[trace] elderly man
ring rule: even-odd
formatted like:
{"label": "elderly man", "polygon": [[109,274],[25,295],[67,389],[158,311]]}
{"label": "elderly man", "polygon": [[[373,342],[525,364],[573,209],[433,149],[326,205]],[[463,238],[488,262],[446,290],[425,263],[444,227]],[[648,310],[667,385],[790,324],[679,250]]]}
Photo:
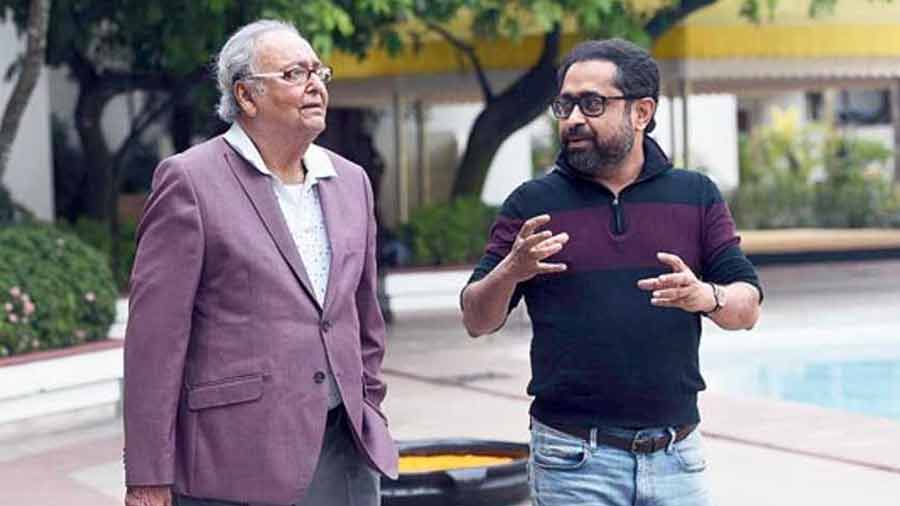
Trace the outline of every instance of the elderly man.
{"label": "elderly man", "polygon": [[651,136],[659,91],[658,66],[646,51],[624,40],[589,41],[574,48],[560,66],[558,96],[552,105],[563,147],[552,173],[522,185],[504,202],[485,253],[462,294],[464,323],[473,337],[501,328],[508,312],[524,295],[533,326],[531,357],[532,379],[528,389],[532,396],[531,482],[536,505],[673,506],[702,506],[710,502],[704,480],[705,463],[698,425],[697,392],[704,388],[698,361],[702,315],[725,329],[751,328],[758,320],[761,291],[756,272],[741,250],[730,213],[715,184],[700,172],[675,170]]}
{"label": "elderly man", "polygon": [[378,473],[396,476],[397,454],[380,407],[386,391],[380,372],[384,349],[384,324],[376,301],[375,228],[372,191],[362,168],[312,143],[324,129],[331,69],[322,64],[308,42],[290,24],[264,20],[244,26],[227,41],[218,58],[219,116],[233,125],[228,132],[163,161],[155,172],[152,191],[138,232],[138,251],[132,278],[129,321],[125,344],[125,464],[128,506],[268,504],[283,505],[374,505],[379,503]]}

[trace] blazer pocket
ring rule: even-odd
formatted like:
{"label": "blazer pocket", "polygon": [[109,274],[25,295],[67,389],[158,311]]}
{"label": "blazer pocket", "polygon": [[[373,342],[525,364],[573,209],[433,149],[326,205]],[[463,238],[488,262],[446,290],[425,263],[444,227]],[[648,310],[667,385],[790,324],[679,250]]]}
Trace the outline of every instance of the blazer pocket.
{"label": "blazer pocket", "polygon": [[208,383],[190,388],[188,394],[188,408],[193,411],[253,401],[263,397],[263,374],[256,375],[248,375],[220,380],[213,383]]}

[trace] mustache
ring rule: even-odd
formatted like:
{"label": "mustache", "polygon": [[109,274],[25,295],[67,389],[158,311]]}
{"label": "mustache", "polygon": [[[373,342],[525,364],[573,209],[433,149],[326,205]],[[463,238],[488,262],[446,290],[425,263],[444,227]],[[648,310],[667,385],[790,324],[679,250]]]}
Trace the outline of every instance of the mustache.
{"label": "mustache", "polygon": [[586,138],[591,139],[594,137],[589,130],[583,125],[574,125],[562,131],[561,139],[563,143],[567,143],[573,139],[584,139]]}

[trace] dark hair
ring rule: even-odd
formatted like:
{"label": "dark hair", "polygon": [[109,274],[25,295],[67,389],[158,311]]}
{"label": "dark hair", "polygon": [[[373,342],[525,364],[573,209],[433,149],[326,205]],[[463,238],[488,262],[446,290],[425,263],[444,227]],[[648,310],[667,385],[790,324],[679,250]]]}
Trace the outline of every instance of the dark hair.
{"label": "dark hair", "polygon": [[[616,38],[604,40],[594,40],[581,43],[571,50],[560,66],[557,77],[559,90],[561,89],[566,74],[571,66],[578,62],[593,60],[602,60],[612,62],[617,69],[613,84],[626,96],[649,97],[658,103],[659,97],[659,71],[657,63],[646,50],[630,42]],[[653,131],[656,125],[655,118],[652,118],[645,131],[649,133]]]}

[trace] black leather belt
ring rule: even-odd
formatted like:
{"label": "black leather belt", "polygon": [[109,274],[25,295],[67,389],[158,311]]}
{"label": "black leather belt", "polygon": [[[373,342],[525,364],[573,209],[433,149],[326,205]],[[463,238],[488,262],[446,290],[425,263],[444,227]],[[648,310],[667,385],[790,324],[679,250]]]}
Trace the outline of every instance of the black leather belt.
{"label": "black leather belt", "polygon": [[[671,442],[671,433],[667,432],[658,436],[629,439],[603,433],[601,430],[597,430],[596,442],[631,452],[644,454],[653,453],[666,448]],[[554,429],[589,442],[591,435],[591,428],[553,423],[540,422]],[[698,425],[694,424],[676,427],[674,442],[678,442],[684,439],[693,432]]]}

